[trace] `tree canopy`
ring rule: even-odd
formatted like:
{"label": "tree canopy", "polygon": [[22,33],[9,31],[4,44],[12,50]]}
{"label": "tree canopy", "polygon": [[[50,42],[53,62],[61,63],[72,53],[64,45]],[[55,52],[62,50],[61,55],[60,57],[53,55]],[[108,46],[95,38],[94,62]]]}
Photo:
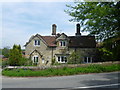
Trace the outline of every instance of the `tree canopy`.
{"label": "tree canopy", "polygon": [[96,35],[98,40],[102,40],[107,39],[113,37],[119,37],[120,35],[120,2],[75,2],[74,5],[68,5],[66,6],[70,9],[64,11],[66,12],[66,13],[73,17],[70,21],[72,21],[76,22],[76,21],[80,23],[81,27],[83,27],[83,30],[81,31],[86,31],[90,32],[90,35]]}
{"label": "tree canopy", "polygon": [[22,64],[20,63],[22,60],[22,54],[20,45],[18,46],[19,45],[15,45],[14,44],[13,49],[10,50],[9,57],[9,64],[14,66]]}
{"label": "tree canopy", "polygon": [[4,47],[2,50],[1,48],[2,54],[3,56],[4,54],[4,57],[8,58],[9,56],[10,48],[11,47],[8,46]]}

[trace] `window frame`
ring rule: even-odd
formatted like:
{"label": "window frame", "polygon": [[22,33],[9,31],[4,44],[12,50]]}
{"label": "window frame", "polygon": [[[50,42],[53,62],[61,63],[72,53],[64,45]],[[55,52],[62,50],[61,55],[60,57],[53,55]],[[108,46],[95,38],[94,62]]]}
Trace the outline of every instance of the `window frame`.
{"label": "window frame", "polygon": [[33,63],[34,63],[38,64],[39,60],[39,59],[38,55],[34,55],[33,58]]}
{"label": "window frame", "polygon": [[40,40],[39,39],[35,39],[34,42],[34,46],[40,46]]}
{"label": "window frame", "polygon": [[67,56],[64,56],[60,55],[62,56],[57,56],[57,62],[60,63],[67,63],[68,59],[67,61]]}
{"label": "window frame", "polygon": [[84,58],[83,62],[86,63],[92,63],[93,57],[84,57]]}
{"label": "window frame", "polygon": [[60,41],[60,44],[58,44],[62,47],[65,47],[66,45],[66,41]]}

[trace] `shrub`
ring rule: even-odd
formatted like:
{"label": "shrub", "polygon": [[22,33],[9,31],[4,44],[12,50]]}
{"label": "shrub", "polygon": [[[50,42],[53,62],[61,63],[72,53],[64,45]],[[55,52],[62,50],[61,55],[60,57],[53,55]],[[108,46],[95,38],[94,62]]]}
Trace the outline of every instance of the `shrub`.
{"label": "shrub", "polygon": [[24,57],[22,57],[20,62],[19,62],[21,67],[22,65],[26,66],[31,66],[32,64],[32,60],[28,59]]}
{"label": "shrub", "polygon": [[68,64],[78,64],[82,62],[80,56],[81,55],[75,52],[72,52],[70,56],[68,58]]}
{"label": "shrub", "polygon": [[55,58],[56,57],[52,58],[52,65],[54,65],[56,60]]}
{"label": "shrub", "polygon": [[9,64],[8,60],[4,60],[4,62],[2,59],[2,68],[3,68],[9,65]]}

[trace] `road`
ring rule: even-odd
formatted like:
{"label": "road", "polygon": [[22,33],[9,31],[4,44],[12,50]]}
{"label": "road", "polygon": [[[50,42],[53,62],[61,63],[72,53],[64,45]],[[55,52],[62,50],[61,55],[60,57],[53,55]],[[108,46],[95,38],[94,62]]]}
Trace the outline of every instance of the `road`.
{"label": "road", "polygon": [[64,76],[58,77],[60,76],[52,77],[33,77],[21,78],[23,77],[19,78],[15,78],[7,77],[2,76],[2,88],[60,88],[64,90],[64,89],[66,90],[66,88],[68,89],[72,89],[89,88],[102,88],[107,87],[112,88],[110,87],[116,88],[120,87],[120,83],[118,76],[119,74],[120,76],[120,72],[114,72],[110,73],[106,73],[90,74],[75,75],[71,76]]}

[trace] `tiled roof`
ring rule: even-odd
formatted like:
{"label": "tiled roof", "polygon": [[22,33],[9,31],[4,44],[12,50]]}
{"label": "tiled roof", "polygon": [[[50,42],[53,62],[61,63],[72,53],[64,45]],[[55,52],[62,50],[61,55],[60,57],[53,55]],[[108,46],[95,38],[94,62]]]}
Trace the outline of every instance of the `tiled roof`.
{"label": "tiled roof", "polygon": [[55,47],[56,46],[55,42],[56,40],[55,36],[41,36],[43,39],[48,45],[49,46]]}
{"label": "tiled roof", "polygon": [[[75,47],[88,48],[92,48],[96,47],[95,37],[93,36],[79,36],[81,37],[75,36],[70,36],[68,37],[70,41],[69,42],[68,47]],[[49,46],[57,46],[55,43],[56,39],[55,36],[42,36],[42,37],[48,45]]]}
{"label": "tiled roof", "polygon": [[[95,38],[94,36],[68,36],[67,39],[68,37],[69,41],[68,47],[74,47],[87,48],[95,48],[96,47],[96,43]],[[57,41],[55,40],[59,37],[51,36],[42,36],[38,34],[36,35],[39,37],[40,37],[46,42],[47,46],[52,47],[56,47],[57,46],[55,42]],[[27,42],[25,46],[31,41],[30,39],[29,42]]]}
{"label": "tiled roof", "polygon": [[68,38],[70,39],[69,44],[68,46],[71,47],[75,47],[88,48],[92,48],[96,47],[96,43],[95,38],[94,36],[69,36]]}

